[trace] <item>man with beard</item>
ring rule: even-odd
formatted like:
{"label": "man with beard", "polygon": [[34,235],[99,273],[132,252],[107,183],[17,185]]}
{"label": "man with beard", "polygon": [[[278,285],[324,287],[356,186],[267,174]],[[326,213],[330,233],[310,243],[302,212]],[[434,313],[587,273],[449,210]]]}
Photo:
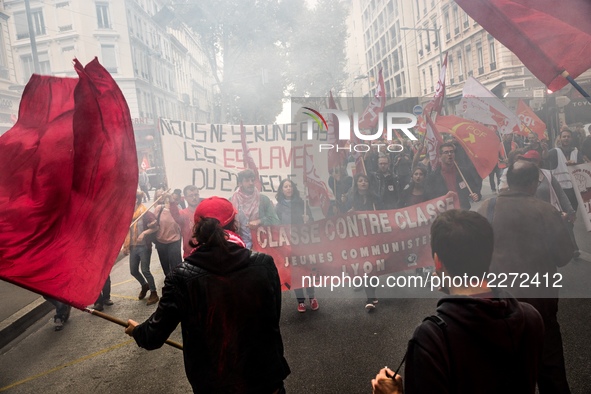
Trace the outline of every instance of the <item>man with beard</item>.
{"label": "man with beard", "polygon": [[274,225],[281,224],[273,205],[269,198],[261,194],[255,186],[255,174],[253,170],[248,169],[238,173],[238,180],[237,178],[238,189],[231,198],[231,202],[238,211],[238,219],[240,223],[238,234],[243,240],[249,250],[252,246],[251,229],[255,228],[261,225]]}
{"label": "man with beard", "polygon": [[170,205],[170,212],[174,219],[180,227],[183,241],[183,259],[190,255],[192,248],[189,244],[192,238],[194,223],[194,212],[201,201],[199,192],[199,188],[193,185],[189,185],[184,188],[183,193],[188,207],[179,211],[178,206],[178,201],[176,198]]}

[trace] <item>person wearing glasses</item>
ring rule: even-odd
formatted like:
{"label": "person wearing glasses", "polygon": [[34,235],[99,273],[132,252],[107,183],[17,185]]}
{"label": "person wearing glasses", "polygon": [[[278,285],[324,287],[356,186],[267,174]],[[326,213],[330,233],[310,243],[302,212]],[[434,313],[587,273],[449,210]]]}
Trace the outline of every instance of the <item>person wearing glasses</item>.
{"label": "person wearing glasses", "polygon": [[480,192],[482,184],[482,179],[472,171],[468,169],[462,171],[462,175],[459,171],[460,168],[456,162],[456,146],[453,142],[442,143],[438,150],[439,156],[439,166],[428,177],[426,182],[427,200],[439,197],[444,195],[451,191],[457,193],[461,209],[469,210],[471,206],[471,201],[476,202],[480,200],[481,196]]}
{"label": "person wearing glasses", "polygon": [[191,254],[193,247],[189,244],[192,238],[193,233],[194,221],[193,219],[195,210],[201,201],[199,192],[199,188],[193,185],[189,185],[184,188],[183,193],[188,207],[179,211],[178,206],[178,202],[175,198],[175,203],[170,204],[170,213],[178,225],[180,226],[183,243],[183,258],[185,258]]}

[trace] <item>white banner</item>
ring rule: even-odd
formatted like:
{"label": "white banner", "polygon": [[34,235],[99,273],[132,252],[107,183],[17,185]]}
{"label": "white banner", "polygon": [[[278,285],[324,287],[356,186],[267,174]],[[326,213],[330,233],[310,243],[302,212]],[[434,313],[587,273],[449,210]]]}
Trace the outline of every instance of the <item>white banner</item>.
{"label": "white banner", "polygon": [[[159,128],[162,145],[162,151],[168,187],[182,189],[187,185],[194,185],[201,189],[201,197],[220,196],[228,198],[234,193],[237,185],[237,174],[244,169],[242,148],[239,125],[203,124],[165,119],[160,119]],[[308,141],[306,136],[307,122],[299,124],[267,125],[245,125],[247,146],[258,168],[262,185],[262,192],[274,201],[279,182],[285,178],[294,178],[303,196],[302,175],[304,163],[304,147],[313,155],[320,175],[323,180],[328,180],[328,172],[326,168],[326,153],[318,154],[317,143],[326,141],[326,130],[318,135],[315,128],[314,140]]]}
{"label": "white banner", "polygon": [[576,195],[579,205],[578,209],[582,211],[587,231],[591,232],[591,163],[586,163],[568,167],[570,171]]}

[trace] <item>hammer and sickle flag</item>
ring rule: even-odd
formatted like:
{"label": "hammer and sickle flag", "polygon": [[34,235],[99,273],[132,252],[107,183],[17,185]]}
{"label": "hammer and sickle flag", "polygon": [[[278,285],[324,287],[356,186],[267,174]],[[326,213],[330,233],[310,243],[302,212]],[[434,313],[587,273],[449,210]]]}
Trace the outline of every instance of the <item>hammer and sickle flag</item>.
{"label": "hammer and sickle flag", "polygon": [[483,178],[487,177],[497,164],[499,139],[493,130],[481,124],[474,122],[455,116],[439,116],[436,120],[436,125],[440,132],[446,132],[452,134],[464,149],[477,171],[479,175]]}
{"label": "hammer and sickle flag", "polygon": [[79,78],[67,78],[33,75],[25,88],[20,105],[17,124],[0,137],[0,258],[0,278],[30,290],[59,300],[80,309],[94,303],[115,261],[128,230],[133,213],[138,177],[137,157],[130,113],[123,94],[111,76],[95,59],[84,68],[76,59],[73,64]]}

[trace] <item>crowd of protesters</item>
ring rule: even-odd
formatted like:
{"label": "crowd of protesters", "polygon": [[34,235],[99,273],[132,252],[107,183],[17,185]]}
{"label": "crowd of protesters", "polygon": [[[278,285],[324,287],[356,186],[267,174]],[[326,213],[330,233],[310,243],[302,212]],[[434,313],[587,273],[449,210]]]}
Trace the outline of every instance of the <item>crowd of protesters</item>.
{"label": "crowd of protesters", "polygon": [[[271,257],[251,251],[251,230],[262,225],[304,225],[314,220],[313,213],[293,180],[283,179],[278,187],[275,203],[258,191],[253,170],[239,172],[236,190],[230,200],[214,197],[202,200],[197,187],[190,185],[169,194],[162,185],[154,193],[155,206],[149,209],[143,203],[150,198],[138,189],[134,219],[123,252],[130,255],[130,272],[140,285],[140,301],[150,292],[146,305],[159,304],[153,315],[142,325],[130,320],[126,332],[134,337],[139,346],[149,349],[159,348],[180,322],[183,332],[186,374],[195,391],[216,392],[220,390],[273,393],[285,392],[283,382],[289,373],[279,329],[281,294],[278,274]],[[479,275],[483,272],[552,272],[580,255],[573,229],[578,204],[568,174],[567,166],[591,161],[591,137],[565,127],[559,132],[554,149],[532,132],[527,138],[511,135],[499,138],[499,161],[489,178],[493,198],[486,200],[475,213],[468,210],[482,198],[482,180],[462,148],[449,134],[438,148],[437,163],[433,169],[421,142],[404,142],[404,152],[382,153],[372,148],[360,158],[352,155],[330,170],[327,183],[334,196],[327,215],[409,207],[452,192],[457,193],[461,209],[442,213],[431,227],[431,244],[435,268],[433,275]],[[404,379],[389,368],[382,369],[371,383],[374,393],[431,392],[512,392],[569,393],[558,317],[558,297],[555,293],[538,298],[539,294],[512,288],[503,293],[489,288],[485,280],[477,286],[443,288],[447,295],[438,303],[437,314],[426,318],[409,341]],[[309,308],[314,312],[320,308],[313,287],[295,290],[298,312],[303,313]],[[149,265],[154,243],[166,278],[160,299]],[[108,279],[94,307],[99,310],[112,304]],[[374,287],[367,287],[365,308],[372,311],[378,303]],[[69,314],[60,309],[56,315],[56,330],[61,330]],[[483,381],[491,382],[490,387],[473,390]],[[509,370],[512,379],[494,379]],[[510,362],[512,368],[497,369],[501,362]],[[465,343],[467,333],[475,336],[472,343]],[[472,370],[469,378],[457,371]],[[490,328],[481,332],[484,323]]]}

